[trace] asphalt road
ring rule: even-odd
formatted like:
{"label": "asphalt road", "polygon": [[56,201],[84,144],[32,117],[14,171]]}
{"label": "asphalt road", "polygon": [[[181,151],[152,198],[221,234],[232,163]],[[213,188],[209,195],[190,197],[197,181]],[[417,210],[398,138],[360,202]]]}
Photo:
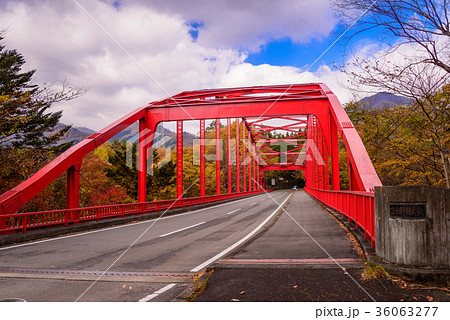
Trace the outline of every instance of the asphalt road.
{"label": "asphalt road", "polygon": [[18,245],[0,248],[0,300],[8,298],[21,298],[28,301],[171,301],[184,293],[188,294],[192,276],[231,251],[244,240],[251,237],[256,229],[273,216],[278,207],[291,195],[290,191],[271,192],[270,196],[264,194],[211,207],[159,219],[124,225]]}

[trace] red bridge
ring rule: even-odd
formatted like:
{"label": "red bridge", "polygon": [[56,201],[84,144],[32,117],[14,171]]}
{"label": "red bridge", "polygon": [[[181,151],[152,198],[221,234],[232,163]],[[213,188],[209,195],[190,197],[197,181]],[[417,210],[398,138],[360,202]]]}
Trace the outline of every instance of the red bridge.
{"label": "red bridge", "polygon": [[[364,231],[365,236],[375,245],[374,218],[374,187],[381,184],[362,142],[341,104],[325,84],[297,84],[295,85],[265,86],[204,90],[185,92],[147,105],[134,111],[72,147],[27,180],[0,196],[0,234],[15,232],[25,232],[29,229],[70,224],[182,207],[265,192],[264,172],[268,170],[302,170],[306,181],[305,191],[325,205],[346,217]],[[139,122],[138,163],[138,203],[84,208],[79,208],[79,175],[83,157],[137,121]],[[176,163],[177,199],[147,202],[146,184],[148,156],[153,144],[157,125],[167,121],[177,121],[177,156]],[[216,195],[205,196],[206,173],[205,168],[205,121],[209,119],[216,120],[216,128],[220,127],[220,119],[227,119],[226,161],[227,165],[227,193],[221,194],[220,155],[219,130],[216,130]],[[200,125],[200,194],[194,198],[183,198],[183,123],[187,120],[197,120]],[[67,208],[63,210],[28,213],[18,213],[24,205],[64,172],[67,172]],[[349,171],[349,190],[340,191],[339,152],[338,145],[339,135],[345,146]],[[268,133],[277,130],[291,132],[290,137],[281,139],[268,138]],[[236,135],[231,137],[231,119],[235,119]],[[231,139],[238,141],[244,148],[232,148]],[[277,152],[268,145],[290,146]],[[277,157],[281,158],[277,164],[273,162]],[[235,170],[230,169],[236,164]]]}

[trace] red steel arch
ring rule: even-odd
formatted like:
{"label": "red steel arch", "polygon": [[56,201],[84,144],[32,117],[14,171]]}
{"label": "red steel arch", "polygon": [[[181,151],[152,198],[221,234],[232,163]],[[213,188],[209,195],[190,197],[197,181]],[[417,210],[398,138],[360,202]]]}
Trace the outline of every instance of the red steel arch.
{"label": "red steel arch", "polygon": [[[177,143],[178,149],[182,144],[183,120],[200,120],[204,131],[204,119],[242,119],[242,133],[236,129],[236,138],[244,138],[248,134],[252,148],[247,148],[247,153],[255,155],[256,165],[251,162],[243,166],[241,171],[244,176],[243,186],[237,186],[237,191],[247,191],[259,189],[263,171],[276,169],[277,165],[270,164],[265,168],[261,165],[257,154],[254,128],[259,119],[274,117],[285,118],[303,116],[306,130],[307,155],[305,164],[300,166],[289,163],[288,167],[278,166],[279,169],[303,169],[306,177],[306,190],[316,197],[323,201],[325,194],[319,195],[320,190],[328,192],[326,197],[330,198],[330,188],[335,193],[340,189],[339,168],[338,133],[342,139],[347,151],[351,191],[371,193],[375,187],[381,184],[363,144],[358,134],[337,98],[325,84],[303,84],[247,87],[203,90],[184,92],[162,100],[151,103],[132,112],[69,149],[27,180],[0,196],[0,214],[13,214],[19,210],[29,201],[64,172],[68,172],[67,193],[67,208],[78,208],[79,171],[84,156],[135,122],[139,120],[139,159],[138,198],[139,202],[146,202],[147,149],[152,146],[152,135],[155,131],[158,123],[165,121],[177,121],[178,138]],[[177,166],[178,196],[182,195],[182,160]],[[319,154],[326,164],[318,164],[316,159]],[[268,127],[259,126],[259,130],[264,130]],[[240,160],[239,147],[236,156]],[[204,171],[200,179],[204,182]],[[202,185],[201,196],[205,195]],[[204,134],[200,137],[204,143]],[[216,149],[217,155],[221,151]],[[331,166],[327,165],[331,159]]]}

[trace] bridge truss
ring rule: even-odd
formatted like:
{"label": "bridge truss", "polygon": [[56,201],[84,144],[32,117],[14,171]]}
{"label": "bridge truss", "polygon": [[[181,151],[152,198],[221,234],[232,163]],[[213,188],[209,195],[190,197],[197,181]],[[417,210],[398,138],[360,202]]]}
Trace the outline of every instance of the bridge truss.
{"label": "bridge truss", "polygon": [[[381,184],[362,142],[341,104],[325,84],[296,84],[294,85],[264,86],[203,90],[184,92],[139,108],[75,145],[24,182],[0,196],[0,232],[15,231],[45,225],[46,218],[42,218],[46,213],[17,213],[23,206],[63,173],[67,171],[66,210],[59,210],[60,218],[48,224],[67,224],[81,220],[98,219],[102,216],[108,217],[120,214],[155,211],[165,208],[188,205],[188,199],[183,199],[183,125],[186,120],[198,120],[200,129],[200,193],[195,203],[190,200],[192,204],[217,200],[264,191],[264,172],[270,170],[303,170],[306,182],[305,190],[328,207],[345,215],[359,227],[363,228],[366,235],[374,243],[373,188]],[[95,208],[79,208],[79,187],[80,173],[83,157],[135,122],[139,122],[138,157],[138,204],[99,207]],[[158,124],[169,121],[176,121],[176,161],[177,199],[166,203],[147,202],[146,180],[149,158]],[[205,146],[205,120],[215,120],[216,130],[216,199],[206,195]],[[226,119],[226,131],[227,193],[221,194],[221,176],[220,119]],[[339,151],[339,135],[346,149],[349,172],[350,190],[340,192]],[[278,138],[273,132],[290,132],[289,137]],[[232,119],[234,119],[235,137],[231,136]],[[278,144],[280,152],[269,146]],[[233,180],[231,166],[236,163]],[[231,139],[236,141],[233,151]],[[96,216],[85,213],[96,211]],[[234,189],[231,181],[235,181]]]}

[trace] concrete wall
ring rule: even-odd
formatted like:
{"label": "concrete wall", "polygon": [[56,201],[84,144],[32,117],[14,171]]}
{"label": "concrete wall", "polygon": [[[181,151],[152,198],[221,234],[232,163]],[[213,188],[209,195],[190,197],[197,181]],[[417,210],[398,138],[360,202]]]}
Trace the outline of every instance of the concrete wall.
{"label": "concrete wall", "polygon": [[389,262],[410,266],[421,267],[450,268],[450,189],[420,186],[384,186],[375,188],[375,224],[376,254]]}

